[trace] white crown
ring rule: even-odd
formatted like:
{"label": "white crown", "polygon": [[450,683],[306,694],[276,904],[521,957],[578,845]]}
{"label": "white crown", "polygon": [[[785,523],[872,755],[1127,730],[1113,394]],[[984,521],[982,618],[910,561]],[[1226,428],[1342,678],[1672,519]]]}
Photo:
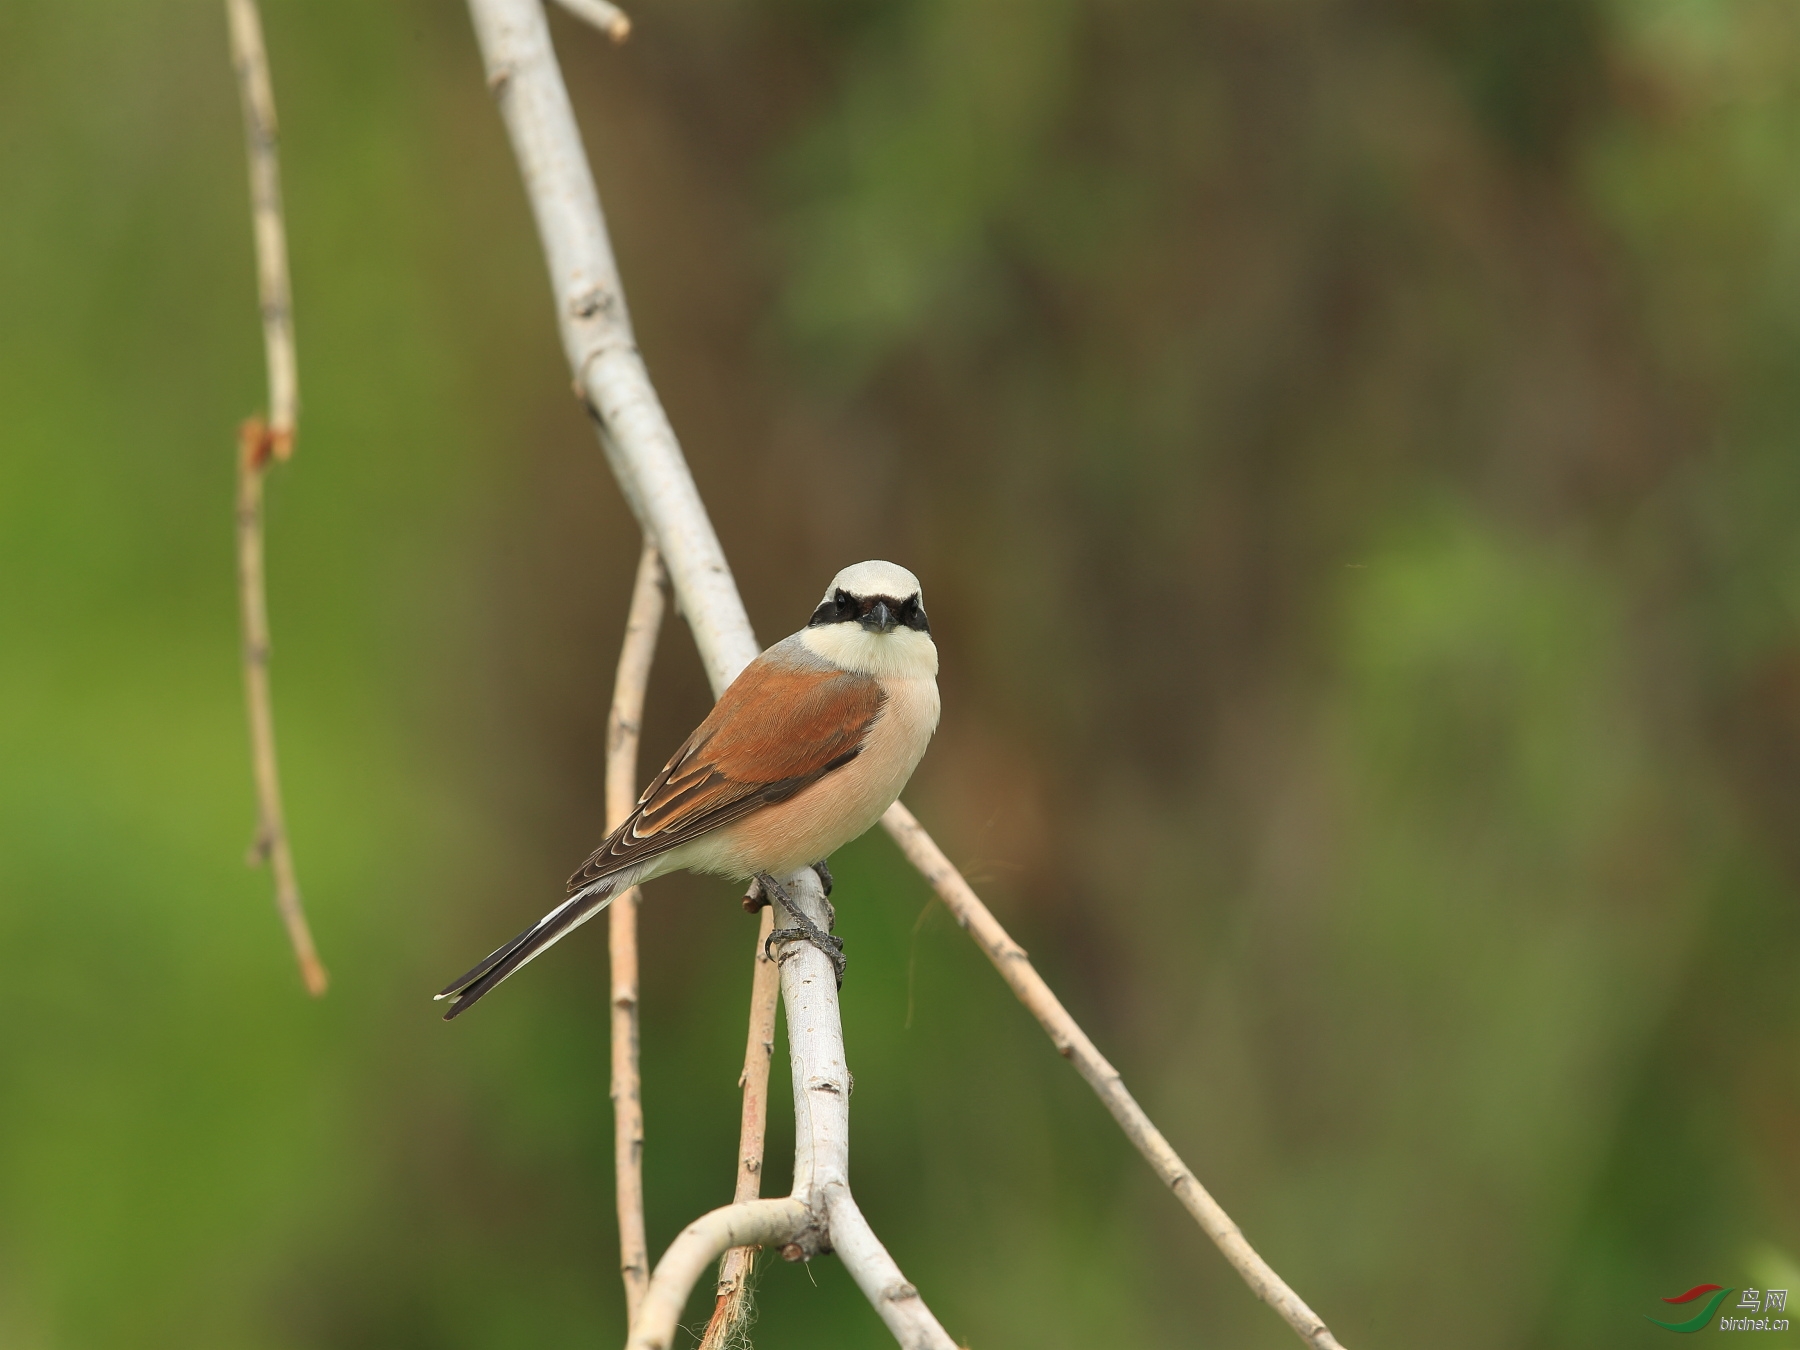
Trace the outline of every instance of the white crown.
{"label": "white crown", "polygon": [[830,600],[840,589],[855,597],[883,596],[898,600],[921,594],[920,584],[916,576],[907,569],[886,561],[872,560],[846,567],[835,576],[824,594],[824,600]]}

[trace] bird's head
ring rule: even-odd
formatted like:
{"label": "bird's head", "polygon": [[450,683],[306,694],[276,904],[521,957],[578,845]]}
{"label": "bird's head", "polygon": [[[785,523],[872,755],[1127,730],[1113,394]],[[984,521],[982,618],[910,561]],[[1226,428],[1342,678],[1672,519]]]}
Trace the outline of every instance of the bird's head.
{"label": "bird's head", "polygon": [[885,561],[866,561],[841,570],[832,580],[802,635],[808,648],[843,668],[878,676],[899,677],[936,675],[937,659],[918,580],[909,570]]}

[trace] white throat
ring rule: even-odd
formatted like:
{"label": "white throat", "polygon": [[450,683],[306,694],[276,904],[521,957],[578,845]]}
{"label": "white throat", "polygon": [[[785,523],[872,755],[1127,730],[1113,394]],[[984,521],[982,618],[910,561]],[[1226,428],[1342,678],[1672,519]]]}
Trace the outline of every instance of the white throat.
{"label": "white throat", "polygon": [[844,670],[881,679],[934,679],[938,670],[938,657],[934,642],[929,635],[916,629],[901,627],[886,633],[870,632],[854,621],[825,624],[801,630],[797,637],[808,650],[823,660]]}

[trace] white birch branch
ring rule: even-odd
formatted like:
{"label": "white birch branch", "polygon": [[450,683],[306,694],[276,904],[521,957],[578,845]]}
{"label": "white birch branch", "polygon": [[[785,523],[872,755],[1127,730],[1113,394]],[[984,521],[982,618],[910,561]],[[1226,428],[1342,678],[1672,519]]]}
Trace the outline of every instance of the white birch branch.
{"label": "white birch branch", "polygon": [[604,450],[631,508],[659,548],[681,611],[688,621],[716,695],[760,652],[722,550],[676,439],[639,355],[597,193],[550,39],[540,0],[468,0],[485,68],[518,160],[546,258],[561,337],[578,392],[600,425]]}
{"label": "white birch branch", "polygon": [[[664,558],[678,604],[692,631],[716,695],[759,651],[727,562],[636,345],[590,167],[552,49],[540,0],[469,0],[491,90],[495,92],[518,159],[547,260],[559,327],[577,390],[597,422],[603,447],[627,501]],[[788,1014],[797,1131],[794,1199],[802,1201],[811,1226],[789,1243],[783,1255],[810,1256],[827,1234],[867,1297],[904,1345],[952,1350],[953,1345],[856,1211],[848,1186],[848,1081],[830,963],[812,947],[797,944],[783,955],[782,990]],[[1038,986],[1066,1023],[1062,1036],[1040,1016],[1061,1051],[1074,1060],[1129,1135],[1248,1283],[1316,1350],[1342,1350],[1323,1323],[1245,1242],[1236,1227],[1147,1120],[1118,1077],[1033,972],[1022,948],[1011,941],[905,808],[896,804],[885,823],[942,893],[946,885],[962,900],[970,922],[978,909],[993,943],[990,955],[1016,990]],[[674,1246],[652,1277],[652,1287],[690,1289],[705,1265],[728,1246],[777,1241],[775,1226],[766,1237],[739,1236],[735,1229],[695,1265],[691,1243],[663,1280]],[[824,901],[811,871],[783,880],[796,902],[821,923]],[[649,1296],[643,1312],[644,1337],[654,1336]],[[636,1327],[633,1350],[667,1344],[640,1336]]]}

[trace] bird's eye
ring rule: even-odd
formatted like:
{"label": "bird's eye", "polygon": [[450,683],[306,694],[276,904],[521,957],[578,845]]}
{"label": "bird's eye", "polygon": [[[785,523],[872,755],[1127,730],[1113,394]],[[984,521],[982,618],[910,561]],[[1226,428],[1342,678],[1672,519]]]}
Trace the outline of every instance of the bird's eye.
{"label": "bird's eye", "polygon": [[845,590],[838,589],[821,603],[809,622],[809,626],[819,626],[856,619],[859,613],[859,602]]}
{"label": "bird's eye", "polygon": [[923,632],[929,633],[929,624],[918,595],[912,595],[899,607],[898,618],[904,626]]}

